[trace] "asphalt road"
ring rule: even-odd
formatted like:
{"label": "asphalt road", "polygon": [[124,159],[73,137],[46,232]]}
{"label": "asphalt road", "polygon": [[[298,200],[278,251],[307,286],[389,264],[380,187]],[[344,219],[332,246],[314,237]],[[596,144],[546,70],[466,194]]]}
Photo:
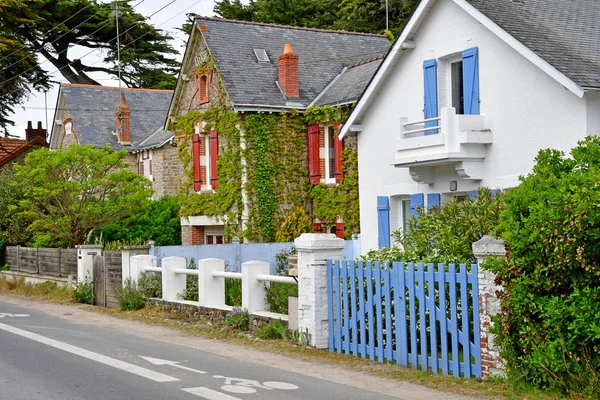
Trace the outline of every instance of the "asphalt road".
{"label": "asphalt road", "polygon": [[161,341],[154,340],[87,322],[77,323],[27,307],[0,302],[0,400],[61,400],[76,399],[95,400],[206,399],[210,400],[263,399],[340,399],[383,400],[396,398],[329,381],[258,364],[249,359],[244,361]]}

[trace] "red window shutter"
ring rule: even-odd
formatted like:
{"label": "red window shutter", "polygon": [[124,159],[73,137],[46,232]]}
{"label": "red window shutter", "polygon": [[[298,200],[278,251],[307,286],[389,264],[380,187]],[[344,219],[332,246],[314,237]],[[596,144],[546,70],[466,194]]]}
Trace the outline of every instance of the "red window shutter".
{"label": "red window shutter", "polygon": [[322,224],[320,223],[313,223],[313,227],[315,232],[318,233],[322,231]]}
{"label": "red window shutter", "polygon": [[342,140],[339,139],[338,133],[338,129],[339,123],[335,122],[334,125],[334,148],[335,170],[335,178],[337,183],[341,182],[343,178],[342,156],[343,144]]}
{"label": "red window shutter", "polygon": [[218,188],[218,170],[217,166],[218,152],[218,133],[214,130],[210,130],[210,154],[211,186],[214,191]]}
{"label": "red window shutter", "polygon": [[144,166],[143,162],[140,162],[139,165],[139,173],[140,175],[144,175]]}
{"label": "red window shutter", "polygon": [[194,134],[192,138],[192,146],[194,174],[194,191],[201,191],[200,164],[200,134]]}
{"label": "red window shutter", "polygon": [[308,155],[309,173],[309,177],[310,183],[316,185],[320,183],[321,176],[320,175],[319,143],[319,124],[309,124],[307,129],[308,135]]}
{"label": "red window shutter", "polygon": [[345,239],[344,230],[344,225],[345,224],[337,222],[339,223],[336,223],[336,235],[338,238]]}

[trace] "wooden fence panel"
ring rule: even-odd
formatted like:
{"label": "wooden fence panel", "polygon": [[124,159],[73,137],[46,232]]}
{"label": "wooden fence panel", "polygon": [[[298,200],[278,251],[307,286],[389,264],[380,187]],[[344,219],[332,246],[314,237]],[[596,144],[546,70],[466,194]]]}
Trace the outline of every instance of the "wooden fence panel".
{"label": "wooden fence panel", "polygon": [[61,249],[61,254],[60,277],[68,277],[70,274],[77,278],[77,249]]}
{"label": "wooden fence panel", "polygon": [[116,289],[122,286],[122,263],[121,252],[105,252],[104,254],[106,261],[105,282],[106,280],[106,307],[111,308],[119,308],[119,302],[116,295]]}
{"label": "wooden fence panel", "polygon": [[7,246],[5,252],[6,256],[5,259],[6,263],[10,266],[11,270],[16,271],[18,271],[19,263],[19,258],[18,254],[19,248],[15,246]]}
{"label": "wooden fence panel", "polygon": [[32,248],[20,247],[19,251],[20,261],[20,266],[19,270],[22,272],[35,273],[39,273],[38,268],[38,260],[37,256],[38,248]]}
{"label": "wooden fence panel", "polygon": [[38,269],[40,274],[59,277],[60,275],[60,249],[56,248],[38,248]]}
{"label": "wooden fence panel", "polygon": [[104,256],[93,256],[93,280],[94,302],[95,305],[103,307],[106,307],[106,297],[105,274],[105,260]]}

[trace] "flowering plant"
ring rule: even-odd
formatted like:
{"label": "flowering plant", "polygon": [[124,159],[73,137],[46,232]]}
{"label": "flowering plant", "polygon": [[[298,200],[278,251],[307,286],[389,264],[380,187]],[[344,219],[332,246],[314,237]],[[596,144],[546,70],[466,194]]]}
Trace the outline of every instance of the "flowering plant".
{"label": "flowering plant", "polygon": [[243,309],[236,307],[232,309],[231,314],[226,317],[225,322],[228,326],[244,331],[248,330],[249,318],[247,309]]}

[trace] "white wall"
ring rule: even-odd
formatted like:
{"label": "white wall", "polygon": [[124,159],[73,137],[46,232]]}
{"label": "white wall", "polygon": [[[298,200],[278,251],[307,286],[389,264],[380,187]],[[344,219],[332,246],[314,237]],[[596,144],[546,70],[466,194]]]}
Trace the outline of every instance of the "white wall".
{"label": "white wall", "polygon": [[[458,191],[469,191],[480,185],[496,188],[507,188],[518,184],[518,176],[530,172],[539,149],[551,147],[568,152],[587,132],[587,123],[594,124],[600,134],[600,97],[595,92],[588,103],[563,87],[489,31],[450,0],[438,0],[415,36],[416,48],[404,52],[373,101],[362,122],[363,131],[358,134],[362,252],[377,247],[377,229],[376,196],[404,195],[414,193],[449,193],[449,181],[458,180]],[[442,57],[475,46],[479,47],[479,61],[481,112],[486,118],[487,127],[493,132],[493,144],[489,145],[483,167],[485,171],[483,181],[460,180],[452,167],[435,167],[435,185],[419,184],[411,179],[407,168],[397,169],[392,166],[395,144],[394,118],[400,116],[416,121],[423,118],[423,60]],[[591,109],[598,110],[596,116],[589,115]],[[440,97],[440,107],[444,104]]]}
{"label": "white wall", "polygon": [[600,91],[595,91],[586,93],[587,107],[587,131],[588,135],[600,135]]}

